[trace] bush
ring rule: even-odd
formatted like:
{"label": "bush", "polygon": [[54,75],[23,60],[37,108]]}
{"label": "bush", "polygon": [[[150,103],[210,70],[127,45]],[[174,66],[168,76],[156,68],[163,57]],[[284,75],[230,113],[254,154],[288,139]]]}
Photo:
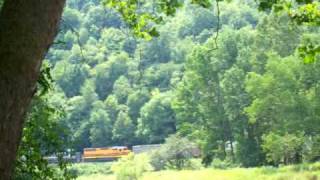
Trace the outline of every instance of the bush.
{"label": "bush", "polygon": [[320,163],[309,164],[307,163],[303,163],[301,164],[294,165],[290,166],[287,166],[283,168],[282,167],[282,171],[284,169],[288,171],[297,172],[315,171],[320,171]]}
{"label": "bush", "polygon": [[77,176],[86,176],[90,175],[97,174],[107,175],[112,174],[111,168],[111,164],[113,164],[109,162],[105,163],[100,162],[96,163],[86,163],[74,164],[70,169],[71,172]]}
{"label": "bush", "polygon": [[153,152],[151,156],[151,164],[154,168],[155,170],[172,169],[179,169],[177,170],[186,169],[193,169],[195,166],[192,162],[191,160],[193,157],[197,148],[195,145],[186,138],[179,137],[178,135],[171,135],[168,139],[167,137],[165,144],[162,145],[161,148]]}
{"label": "bush", "polygon": [[150,171],[152,170],[152,166],[150,165],[148,156],[144,154],[136,155],[132,153],[127,156],[122,158],[111,167],[112,171],[115,173],[117,180],[137,180],[142,176],[144,172]]}
{"label": "bush", "polygon": [[150,162],[155,171],[157,171],[165,169],[167,161],[167,156],[164,148],[161,148],[158,150],[153,151],[150,158],[151,160]]}
{"label": "bush", "polygon": [[295,135],[297,134],[289,134],[281,135],[283,136],[271,132],[271,133],[267,134],[262,137],[263,141],[262,149],[265,151],[267,156],[267,160],[276,164],[280,164],[282,163],[288,165],[286,164],[296,163],[301,161],[303,142],[304,144],[304,138],[302,133]]}
{"label": "bush", "polygon": [[231,161],[227,160],[221,160],[217,158],[215,160],[214,158],[211,164],[211,167],[218,169],[224,169],[233,168],[235,167],[235,163],[234,165]]}
{"label": "bush", "polygon": [[318,135],[316,136],[314,136],[306,137],[304,141],[303,154],[303,158],[305,162],[315,162],[320,160],[320,136]]}
{"label": "bush", "polygon": [[202,163],[202,161],[199,157],[198,159],[191,159],[190,158],[189,163],[186,167],[191,170],[199,170],[203,168],[204,167]]}

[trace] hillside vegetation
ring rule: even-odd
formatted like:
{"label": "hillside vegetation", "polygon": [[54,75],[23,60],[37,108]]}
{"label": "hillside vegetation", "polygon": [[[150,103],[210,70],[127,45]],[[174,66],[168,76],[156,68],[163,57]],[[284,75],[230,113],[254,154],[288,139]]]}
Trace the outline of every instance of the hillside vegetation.
{"label": "hillside vegetation", "polygon": [[[320,55],[313,51],[319,42],[320,26],[294,22],[286,13],[279,11],[259,11],[255,0],[234,0],[230,2],[220,2],[219,10],[215,7],[206,8],[184,1],[183,6],[172,16],[165,16],[162,23],[156,25],[160,36],[149,39],[138,38],[119,13],[98,0],[67,0],[57,38],[47,54],[39,82],[40,86],[39,96],[34,99],[24,130],[16,171],[22,178],[29,174],[41,174],[38,178],[47,179],[46,174],[39,170],[49,165],[42,157],[54,154],[60,155],[68,150],[72,153],[80,152],[89,147],[131,146],[141,144],[166,144],[151,157],[153,168],[161,172],[146,172],[144,179],[181,179],[195,177],[206,179],[212,177],[230,179],[236,178],[248,179],[253,178],[280,179],[292,178],[318,179],[320,169],[304,172],[295,172],[288,169],[260,168],[240,169],[250,167],[293,165],[303,163],[314,163],[320,160]],[[200,151],[199,164],[213,168],[216,161],[238,168],[227,170],[204,169],[195,171],[184,170],[192,158],[191,147]],[[141,1],[137,10],[138,14],[145,11],[155,15],[161,14],[155,7],[159,4],[155,1]],[[86,171],[80,170],[77,174],[85,178]],[[312,58],[305,54],[305,47],[312,53]],[[312,5],[308,8],[317,12]],[[103,179],[106,175],[96,176]],[[55,174],[49,170],[47,174]]]}
{"label": "hillside vegetation", "polygon": [[[277,164],[286,164],[318,160],[320,150],[319,87],[319,61],[305,65],[299,55],[299,45],[310,41],[316,43],[319,39],[319,28],[297,25],[284,14],[258,12],[253,1],[235,1],[231,3],[222,3],[221,7],[219,35],[216,39],[217,16],[215,10],[205,9],[195,5],[187,4],[173,17],[169,17],[158,28],[160,36],[149,41],[135,38],[117,13],[93,0],[70,0],[64,12],[61,30],[54,45],[48,53],[47,60],[52,66],[52,74],[55,84],[55,91],[51,92],[49,102],[64,109],[66,114],[60,121],[64,127],[70,130],[70,139],[74,142],[72,148],[79,152],[86,147],[100,147],[116,145],[126,145],[162,143],[168,135],[177,133],[181,136],[191,139],[201,147],[204,164],[209,164],[214,159],[228,160],[247,166],[254,166],[268,163]],[[152,2],[144,2],[140,8],[148,9],[153,6]]]}

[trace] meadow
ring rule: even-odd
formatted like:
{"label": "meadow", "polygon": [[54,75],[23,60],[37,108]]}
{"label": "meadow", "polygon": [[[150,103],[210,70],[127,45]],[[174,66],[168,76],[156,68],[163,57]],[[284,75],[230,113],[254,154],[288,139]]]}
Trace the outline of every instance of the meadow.
{"label": "meadow", "polygon": [[[261,180],[316,180],[320,179],[320,163],[316,163],[314,164],[304,164],[287,166],[279,167],[280,168],[272,167],[246,168],[217,169],[209,168],[205,168],[197,170],[182,170],[180,171],[170,170],[144,173],[144,174],[141,180],[252,180],[256,179]],[[79,164],[72,167],[83,173],[78,176],[78,180],[116,180],[116,177],[112,173],[110,169],[110,163],[90,163],[86,164]],[[87,170],[83,170],[84,167]]]}

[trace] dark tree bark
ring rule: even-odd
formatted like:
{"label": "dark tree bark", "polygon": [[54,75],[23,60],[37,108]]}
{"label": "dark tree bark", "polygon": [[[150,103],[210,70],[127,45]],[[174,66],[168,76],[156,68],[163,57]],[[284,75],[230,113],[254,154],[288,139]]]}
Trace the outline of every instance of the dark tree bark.
{"label": "dark tree bark", "polygon": [[24,118],[32,97],[36,90],[36,85],[42,60],[54,39],[65,2],[65,0],[6,0],[2,8],[0,15],[0,180],[8,180],[11,178],[13,167],[22,133]]}

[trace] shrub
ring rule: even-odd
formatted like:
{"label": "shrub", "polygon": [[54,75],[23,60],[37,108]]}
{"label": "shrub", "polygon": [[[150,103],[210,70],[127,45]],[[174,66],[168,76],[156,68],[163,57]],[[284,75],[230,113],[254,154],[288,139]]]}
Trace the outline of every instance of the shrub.
{"label": "shrub", "polygon": [[211,164],[211,167],[218,169],[226,169],[235,167],[235,164],[234,164],[230,161],[226,159],[227,160],[220,160],[219,158],[215,158],[215,160],[214,158]]}
{"label": "shrub", "polygon": [[320,171],[320,162],[316,163],[315,163],[311,165],[310,166],[310,171]]}
{"label": "shrub", "polygon": [[105,163],[99,162],[97,163],[84,163],[74,164],[70,169],[70,171],[74,174],[78,176],[86,176],[96,174],[100,174],[107,175],[112,174],[111,168],[111,164],[113,164],[109,162]]}
{"label": "shrub", "polygon": [[158,150],[153,151],[150,158],[151,160],[150,162],[154,169],[155,170],[157,171],[165,169],[166,164],[167,162],[167,158],[168,158],[165,151],[167,151],[163,148],[161,148]]}
{"label": "shrub", "polygon": [[194,143],[191,142],[186,138],[179,137],[178,135],[171,135],[168,139],[167,137],[165,144],[162,145],[161,148],[153,152],[151,156],[151,164],[154,168],[155,170],[170,169],[179,169],[177,170],[186,169],[190,169],[194,168],[193,164],[191,160],[193,157],[194,153],[197,148]]}
{"label": "shrub", "polygon": [[301,158],[304,138],[302,133],[296,135],[294,134],[286,134],[282,136],[274,133],[270,133],[267,135],[265,135],[261,138],[263,138],[263,143],[262,147],[264,151],[265,151],[267,156],[267,160],[270,162],[274,162],[275,164],[279,164],[283,163],[286,164],[295,163],[301,161],[300,156]]}
{"label": "shrub", "polygon": [[150,165],[148,156],[144,154],[135,155],[132,153],[127,156],[122,158],[111,167],[112,171],[115,173],[117,180],[137,180],[142,176],[144,172],[150,171],[152,170],[152,166]]}
{"label": "shrub", "polygon": [[303,153],[303,157],[304,161],[309,162],[315,162],[319,160],[320,160],[320,136],[318,135],[316,136],[314,136],[306,137],[304,142]]}
{"label": "shrub", "polygon": [[188,167],[188,169],[193,170],[199,170],[203,168],[202,160],[199,158],[197,159],[191,159],[190,158],[189,163],[186,167]]}

